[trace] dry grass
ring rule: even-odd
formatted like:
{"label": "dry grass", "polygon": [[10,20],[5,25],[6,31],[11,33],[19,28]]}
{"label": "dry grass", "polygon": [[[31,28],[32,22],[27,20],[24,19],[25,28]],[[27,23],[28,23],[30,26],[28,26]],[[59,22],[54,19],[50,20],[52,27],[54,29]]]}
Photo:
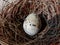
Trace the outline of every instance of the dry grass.
{"label": "dry grass", "polygon": [[[59,6],[60,1],[58,4],[58,0],[44,0],[46,1],[42,0],[19,0],[18,2],[14,4],[12,3],[5,7],[0,15],[0,25],[1,35],[0,33],[1,36],[0,37],[3,37],[1,38],[0,39],[5,40],[5,42],[6,42],[10,45],[49,45],[47,44],[51,45],[49,44],[53,41],[51,40],[56,41],[53,43],[59,42],[57,40],[60,40],[59,39],[59,33],[60,32],[56,31],[59,32],[55,34],[57,35],[55,35],[54,31],[52,31],[54,34],[52,35],[50,36],[52,36],[50,40],[50,38],[47,32],[49,32],[49,30],[56,30],[55,31],[59,29],[55,29],[60,27],[60,20],[59,19],[60,17],[60,8],[59,10],[60,4]],[[43,17],[45,20],[47,24],[45,28],[40,32],[36,35],[32,37],[31,37],[24,32],[23,29],[23,25],[22,27],[23,23],[23,22],[25,18],[28,14],[32,13],[33,11],[35,13],[39,16],[43,16]],[[53,27],[53,24],[55,24],[57,23],[57,27],[56,24],[55,27]],[[55,21],[55,23],[51,23],[54,21]],[[51,21],[49,24],[50,19]],[[56,16],[57,14],[58,16]],[[58,17],[59,17],[59,18],[56,18]],[[50,33],[51,35],[51,31]],[[56,40],[54,39],[58,39]]]}

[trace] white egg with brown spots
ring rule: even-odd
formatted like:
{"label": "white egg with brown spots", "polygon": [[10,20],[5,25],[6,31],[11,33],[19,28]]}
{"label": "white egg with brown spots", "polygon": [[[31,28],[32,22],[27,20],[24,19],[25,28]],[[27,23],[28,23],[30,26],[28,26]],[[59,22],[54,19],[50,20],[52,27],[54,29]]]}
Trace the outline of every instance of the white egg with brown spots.
{"label": "white egg with brown spots", "polygon": [[28,35],[33,36],[39,32],[41,25],[41,21],[39,17],[39,16],[34,13],[32,13],[28,15],[24,21],[23,26],[24,31],[28,34]]}

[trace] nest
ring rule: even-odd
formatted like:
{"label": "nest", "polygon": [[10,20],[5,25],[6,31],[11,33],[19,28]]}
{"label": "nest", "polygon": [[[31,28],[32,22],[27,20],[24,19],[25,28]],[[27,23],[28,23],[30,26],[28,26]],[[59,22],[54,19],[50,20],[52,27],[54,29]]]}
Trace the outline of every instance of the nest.
{"label": "nest", "polygon": [[[50,43],[55,43],[60,41],[58,41],[59,39],[59,30],[60,24],[59,20],[60,16],[59,17],[60,13],[59,7],[58,4],[59,6],[58,0],[54,1],[56,0],[44,0],[46,1],[42,0],[19,0],[18,2],[14,4],[15,3],[12,3],[8,5],[5,7],[0,15],[0,31],[1,29],[0,33],[1,31],[0,38],[0,39],[4,41],[10,45],[50,45]],[[33,12],[35,13],[41,18],[42,24],[41,31],[37,34],[36,35],[31,37],[32,36],[27,35],[24,31],[23,28],[22,24],[23,25],[24,20],[26,17],[27,16],[31,13]],[[55,42],[52,42],[53,41]]]}

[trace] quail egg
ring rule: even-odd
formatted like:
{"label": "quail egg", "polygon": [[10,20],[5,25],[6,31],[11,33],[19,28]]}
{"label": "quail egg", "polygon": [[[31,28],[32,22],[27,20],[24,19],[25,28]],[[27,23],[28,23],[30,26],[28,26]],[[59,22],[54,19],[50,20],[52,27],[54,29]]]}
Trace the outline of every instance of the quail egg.
{"label": "quail egg", "polygon": [[26,18],[23,23],[23,28],[25,32],[26,33],[31,36],[33,36],[39,32],[41,25],[41,21],[38,15],[34,13],[30,13],[32,14],[29,14]]}

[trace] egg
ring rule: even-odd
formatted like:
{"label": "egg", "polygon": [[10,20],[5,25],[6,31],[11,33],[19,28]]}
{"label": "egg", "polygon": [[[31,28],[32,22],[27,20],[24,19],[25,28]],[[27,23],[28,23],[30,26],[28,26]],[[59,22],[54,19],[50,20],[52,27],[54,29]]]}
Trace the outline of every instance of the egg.
{"label": "egg", "polygon": [[33,36],[38,33],[41,27],[41,21],[38,15],[34,13],[30,13],[32,14],[29,14],[26,18],[23,23],[23,28],[25,32],[26,33],[31,36]]}

